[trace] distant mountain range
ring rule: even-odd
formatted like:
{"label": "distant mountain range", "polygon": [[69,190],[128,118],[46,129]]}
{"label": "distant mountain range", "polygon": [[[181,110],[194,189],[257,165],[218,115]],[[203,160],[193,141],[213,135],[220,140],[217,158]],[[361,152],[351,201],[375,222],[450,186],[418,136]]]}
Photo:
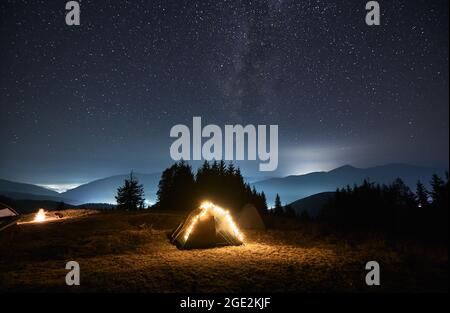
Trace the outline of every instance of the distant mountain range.
{"label": "distant mountain range", "polygon": [[334,191],[347,185],[359,184],[365,179],[382,184],[388,184],[393,182],[397,178],[401,178],[414,192],[417,180],[421,180],[428,188],[432,173],[443,175],[445,170],[439,169],[401,164],[389,164],[387,165],[365,168],[358,168],[348,165],[343,166],[327,172],[315,172],[303,175],[293,175],[281,178],[274,178],[261,181],[252,184],[258,191],[264,191],[268,200],[268,204],[272,205],[277,192],[280,196],[283,204],[292,202],[318,193]]}
{"label": "distant mountain range", "polygon": [[[115,203],[115,197],[117,190],[123,183],[126,178],[129,178],[129,174],[123,174],[109,177],[93,181],[79,186],[73,189],[60,193],[36,185],[14,182],[6,180],[0,180],[0,194],[9,198],[21,200],[39,200],[37,201],[47,200],[57,202],[63,202],[74,205],[90,203]],[[150,174],[134,173],[134,177],[139,180],[140,183],[144,185],[144,189],[146,200],[154,202],[156,199],[156,194],[159,181],[161,174],[157,173]]]}
{"label": "distant mountain range", "polygon": [[8,180],[0,179],[0,192],[4,193],[6,192],[24,194],[29,194],[45,196],[56,197],[60,197],[60,194],[56,192],[36,185],[25,183],[14,182]]}
{"label": "distant mountain range", "polygon": [[77,202],[74,200],[67,199],[60,196],[55,197],[55,196],[42,195],[29,193],[12,192],[0,190],[0,195],[13,199],[22,200],[26,200],[47,201],[59,202],[72,203],[70,204]]}
{"label": "distant mountain range", "polygon": [[[68,199],[74,199],[74,204],[91,203],[115,203],[115,196],[117,193],[117,189],[123,184],[125,179],[129,178],[129,174],[122,175],[117,175],[97,180],[84,184],[60,194],[61,197]],[[146,200],[155,202],[158,185],[161,175],[161,173],[144,174],[140,173],[133,173],[133,175],[144,187],[144,189]]]}
{"label": "distant mountain range", "polygon": [[[332,192],[347,185],[359,184],[365,179],[379,183],[391,183],[398,177],[402,178],[409,187],[414,191],[417,180],[421,180],[427,187],[432,174],[436,173],[440,175],[444,175],[444,170],[401,164],[390,164],[388,165],[365,168],[358,168],[346,165],[327,172],[315,172],[303,175],[295,175],[279,178],[273,178],[257,181],[250,184],[260,191],[264,191],[268,199],[268,203],[271,207],[277,192],[280,196],[283,204],[291,203],[300,199],[305,200],[292,204],[302,210],[306,207],[311,208],[312,202],[316,202],[317,198],[309,199],[302,199],[313,195],[325,192]],[[0,194],[14,199],[41,200],[48,200],[56,202],[64,202],[75,205],[87,203],[115,203],[115,197],[117,189],[130,174],[125,174],[108,177],[93,181],[62,193],[56,192],[36,185],[14,182],[0,179]],[[148,174],[134,173],[135,177],[144,185],[145,194],[148,201],[155,202],[157,189],[161,174],[157,173]],[[313,209],[309,214],[314,215]]]}

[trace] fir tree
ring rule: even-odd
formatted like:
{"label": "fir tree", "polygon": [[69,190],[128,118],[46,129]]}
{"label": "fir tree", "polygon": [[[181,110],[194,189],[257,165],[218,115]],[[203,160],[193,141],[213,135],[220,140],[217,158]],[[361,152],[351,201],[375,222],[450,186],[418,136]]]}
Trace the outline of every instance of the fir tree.
{"label": "fir tree", "polygon": [[428,192],[425,187],[421,182],[420,179],[417,183],[416,188],[416,200],[419,207],[424,207],[428,205]]}
{"label": "fir tree", "polygon": [[282,215],[283,213],[283,208],[282,206],[280,197],[278,193],[276,195],[274,207],[274,214],[277,215]]}
{"label": "fir tree", "polygon": [[131,171],[129,179],[125,179],[124,185],[118,188],[117,193],[116,199],[117,203],[117,208],[124,210],[136,210],[144,208],[144,192],[143,185],[138,182],[133,176],[133,174]]}
{"label": "fir tree", "polygon": [[163,171],[158,187],[157,195],[158,199],[157,206],[165,209],[182,210],[189,210],[195,208],[195,181],[191,166],[184,161],[180,161]]}
{"label": "fir tree", "polygon": [[431,181],[431,185],[432,189],[430,194],[431,194],[432,199],[433,203],[439,203],[441,196],[442,192],[443,194],[442,190],[444,187],[444,182],[441,177],[440,178],[437,174],[433,174],[432,177]]}
{"label": "fir tree", "polygon": [[158,199],[156,206],[162,209],[190,210],[198,206],[203,200],[208,200],[234,211],[238,211],[247,204],[252,204],[262,213],[267,212],[267,207],[265,195],[258,192],[248,184],[244,180],[239,168],[234,166],[231,162],[227,165],[222,161],[218,162],[216,161],[209,163],[206,160],[194,175],[190,166],[183,162],[176,163],[164,171],[160,180],[157,193]]}

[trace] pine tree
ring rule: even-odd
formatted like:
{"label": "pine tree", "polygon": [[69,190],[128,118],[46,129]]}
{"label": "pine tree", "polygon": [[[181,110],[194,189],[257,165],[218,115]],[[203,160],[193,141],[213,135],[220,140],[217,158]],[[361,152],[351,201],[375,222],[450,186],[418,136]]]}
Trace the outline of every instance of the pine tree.
{"label": "pine tree", "polygon": [[157,202],[158,206],[166,207],[170,208],[171,204],[171,200],[173,196],[173,179],[176,166],[176,164],[166,169],[162,172],[161,178],[158,185],[157,198]]}
{"label": "pine tree", "polygon": [[116,197],[117,205],[118,209],[127,210],[136,210],[144,208],[144,192],[143,185],[141,184],[133,177],[133,173],[131,171],[129,179],[125,179],[124,185],[118,188]]}
{"label": "pine tree", "polygon": [[282,206],[280,197],[278,193],[276,195],[274,209],[274,214],[277,215],[282,215],[283,213],[283,208]]}
{"label": "pine tree", "polygon": [[[164,209],[183,210],[189,210],[195,208],[195,195],[196,191],[194,186],[195,182],[191,166],[184,161],[180,161],[163,171],[158,187],[157,195],[158,199],[157,206]],[[200,174],[200,171],[198,175],[204,175],[204,173]]]}
{"label": "pine tree", "polygon": [[259,193],[247,183],[246,184],[239,168],[230,162],[227,166],[223,161],[218,162],[216,161],[209,163],[205,161],[195,174],[192,172],[192,168],[185,162],[179,162],[166,169],[162,174],[161,179],[158,186],[156,207],[163,209],[184,210],[191,210],[197,207],[203,200],[208,200],[236,212],[248,204],[252,204],[262,213],[267,213],[267,207],[266,198],[263,193]]}
{"label": "pine tree", "polygon": [[266,214],[267,212],[267,203],[266,196],[263,190],[260,195],[258,209],[261,214]]}
{"label": "pine tree", "polygon": [[420,179],[417,183],[416,188],[416,200],[419,207],[424,207],[428,205],[428,192],[425,187],[421,182]]}
{"label": "pine tree", "polygon": [[431,193],[430,193],[434,204],[438,203],[441,197],[443,186],[444,188],[444,182],[441,177],[440,178],[437,174],[433,174],[432,177],[431,183],[432,189]]}

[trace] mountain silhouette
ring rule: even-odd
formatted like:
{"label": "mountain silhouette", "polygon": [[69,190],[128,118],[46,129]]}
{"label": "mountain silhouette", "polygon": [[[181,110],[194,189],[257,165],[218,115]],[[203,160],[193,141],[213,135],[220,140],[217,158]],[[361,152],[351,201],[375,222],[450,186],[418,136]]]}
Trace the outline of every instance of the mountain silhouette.
{"label": "mountain silhouette", "polygon": [[295,201],[289,204],[291,208],[295,211],[298,216],[305,210],[308,214],[308,215],[312,217],[316,217],[322,208],[333,196],[336,192],[320,192],[322,193],[315,194]]}
{"label": "mountain silhouette", "polygon": [[62,197],[57,193],[58,196],[38,195],[37,194],[25,193],[16,192],[2,191],[0,189],[0,195],[3,196],[7,197],[11,199],[22,200],[27,200],[44,201],[63,202],[69,204],[75,203],[76,201]]}
{"label": "mountain silhouette", "polygon": [[[265,179],[251,183],[258,191],[264,191],[267,197],[268,205],[272,206],[276,193],[280,195],[283,204],[287,204],[313,195],[325,192],[332,192],[347,185],[359,184],[365,179],[382,184],[392,183],[398,177],[402,178],[409,187],[414,191],[416,183],[419,178],[428,188],[430,179],[433,172],[443,176],[445,170],[404,164],[389,164],[387,165],[364,168],[357,168],[350,165],[342,166],[327,172],[317,172],[301,175],[292,175],[280,178]],[[115,197],[118,187],[122,185],[125,179],[129,177],[129,174],[122,174],[108,177],[90,182],[64,192],[60,193],[34,185],[14,182],[0,179],[0,194],[16,199],[43,200],[63,201],[75,205],[87,203],[115,203]],[[134,175],[144,187],[146,201],[156,202],[156,194],[161,174],[157,173],[146,174],[140,173],[134,173]],[[309,201],[320,199],[320,196],[307,200]],[[314,212],[309,212],[312,216]]]}
{"label": "mountain silhouette", "polygon": [[[116,203],[115,197],[117,193],[117,189],[123,184],[125,179],[129,178],[129,174],[124,174],[122,175],[116,175],[93,181],[79,186],[62,193],[58,196],[69,199],[73,199],[72,203],[78,205],[85,203]],[[147,201],[155,202],[158,185],[161,175],[160,173],[145,174],[139,173],[133,173],[133,175],[144,187],[145,197]]]}
{"label": "mountain silhouette", "polygon": [[10,193],[27,194],[43,196],[56,197],[60,197],[60,194],[52,190],[32,184],[16,182],[4,179],[0,179],[0,193],[4,194],[5,193]]}
{"label": "mountain silhouette", "polygon": [[348,185],[361,184],[365,178],[375,183],[386,184],[392,183],[397,178],[401,178],[414,191],[418,179],[421,180],[428,188],[432,173],[436,173],[440,175],[444,175],[444,170],[396,163],[397,164],[391,164],[366,168],[357,168],[350,165],[345,165],[327,172],[317,172],[301,175],[293,175],[281,178],[275,178],[259,181],[252,184],[258,191],[264,191],[267,197],[269,206],[273,205],[273,202],[277,193],[280,195],[283,205],[315,194],[325,192],[331,192]]}

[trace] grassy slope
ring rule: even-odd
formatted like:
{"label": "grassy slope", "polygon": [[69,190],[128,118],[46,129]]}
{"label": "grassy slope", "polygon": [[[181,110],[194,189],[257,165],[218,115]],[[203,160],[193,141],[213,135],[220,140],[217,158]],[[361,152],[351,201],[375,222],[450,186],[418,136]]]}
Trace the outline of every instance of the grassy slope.
{"label": "grassy slope", "polygon": [[[203,250],[180,251],[166,240],[166,232],[176,226],[183,216],[167,213],[102,213],[40,224],[24,224],[0,234],[0,291],[68,291],[105,292],[109,291],[128,292],[252,292],[396,291],[448,290],[448,251],[439,254],[423,253],[419,256],[391,251],[381,244],[350,246],[332,237],[324,238],[311,229],[258,231],[246,232],[247,244],[239,247],[226,247]],[[381,265],[382,287],[371,288],[364,286],[365,262],[376,259]],[[81,268],[81,286],[69,287],[65,286],[65,263],[70,260],[78,261]]]}

